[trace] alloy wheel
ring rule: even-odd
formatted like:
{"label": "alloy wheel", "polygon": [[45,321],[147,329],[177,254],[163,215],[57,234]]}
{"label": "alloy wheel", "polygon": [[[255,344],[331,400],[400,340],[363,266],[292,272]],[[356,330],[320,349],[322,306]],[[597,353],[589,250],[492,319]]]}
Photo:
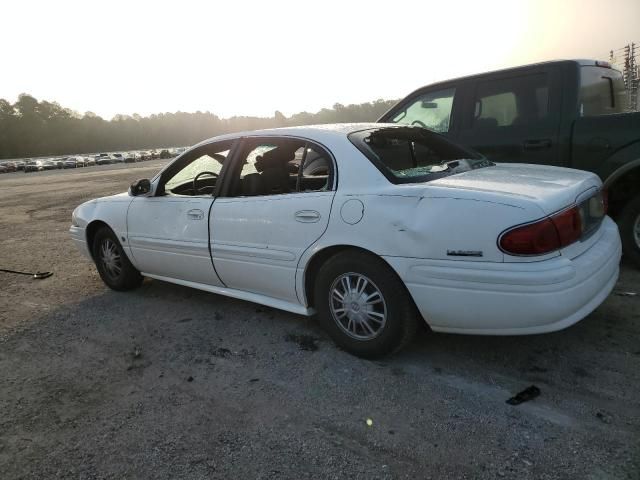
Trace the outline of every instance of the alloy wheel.
{"label": "alloy wheel", "polygon": [[342,331],[351,337],[358,340],[370,340],[378,336],[384,328],[387,320],[387,308],[385,300],[379,288],[368,278],[362,274],[350,272],[341,275],[335,279],[329,290],[329,296],[330,308],[333,319]]}
{"label": "alloy wheel", "polygon": [[114,280],[120,276],[123,267],[120,253],[118,247],[111,239],[108,238],[103,240],[100,249],[100,260],[107,274]]}

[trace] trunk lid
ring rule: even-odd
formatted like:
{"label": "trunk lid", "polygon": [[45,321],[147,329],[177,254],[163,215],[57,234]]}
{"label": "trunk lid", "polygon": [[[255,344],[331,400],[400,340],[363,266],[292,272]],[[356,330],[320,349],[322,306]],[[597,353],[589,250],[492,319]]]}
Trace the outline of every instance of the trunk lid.
{"label": "trunk lid", "polygon": [[538,165],[520,164],[500,164],[490,167],[482,168],[430,181],[428,185],[440,187],[461,189],[486,193],[513,199],[515,201],[521,200],[534,202],[542,211],[546,215],[550,215],[576,203],[596,193],[601,188],[601,181],[595,174],[573,169]]}

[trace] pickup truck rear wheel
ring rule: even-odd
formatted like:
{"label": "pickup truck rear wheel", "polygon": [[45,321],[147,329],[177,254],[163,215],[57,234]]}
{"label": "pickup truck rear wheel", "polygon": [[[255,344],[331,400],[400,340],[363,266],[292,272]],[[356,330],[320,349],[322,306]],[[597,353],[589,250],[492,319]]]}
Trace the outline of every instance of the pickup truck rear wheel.
{"label": "pickup truck rear wheel", "polygon": [[109,227],[103,226],[96,232],[93,243],[93,257],[100,276],[106,285],[114,290],[121,291],[131,290],[137,288],[142,283],[143,278],[138,270],[132,265],[113,231]]}
{"label": "pickup truck rear wheel", "polygon": [[331,258],[320,268],[315,285],[314,296],[319,322],[335,342],[343,349],[357,356],[365,358],[375,358],[400,350],[414,338],[418,323],[418,314],[415,306],[403,283],[397,275],[382,259],[364,252],[350,250],[339,253]]}
{"label": "pickup truck rear wheel", "polygon": [[640,195],[637,195],[624,207],[618,220],[623,247],[624,255],[634,263],[636,267],[640,268]]}

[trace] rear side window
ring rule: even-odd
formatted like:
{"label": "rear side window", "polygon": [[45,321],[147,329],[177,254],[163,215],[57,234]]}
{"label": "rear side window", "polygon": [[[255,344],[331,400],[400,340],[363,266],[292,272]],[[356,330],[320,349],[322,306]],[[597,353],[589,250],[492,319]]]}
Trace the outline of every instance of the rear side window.
{"label": "rear side window", "polygon": [[349,135],[349,139],[381,172],[391,183],[420,183],[440,178],[472,169],[493,165],[479,154],[449,141],[445,137],[422,128],[414,127],[387,127],[356,132]]}
{"label": "rear side window", "polygon": [[258,196],[310,192],[322,192],[332,190],[333,182],[333,164],[331,158],[325,150],[318,146],[303,139],[274,137],[263,139],[248,139],[245,150],[239,177],[233,179],[230,196]]}
{"label": "rear side window", "polygon": [[609,68],[605,68],[594,66],[581,66],[580,73],[579,112],[581,116],[590,116],[624,112],[625,110],[626,90],[621,72]]}
{"label": "rear side window", "polygon": [[487,81],[478,83],[475,98],[475,108],[473,122],[473,128],[494,128],[537,124],[547,120],[549,112],[549,89],[547,75],[543,73],[532,75]]}
{"label": "rear side window", "polygon": [[455,88],[450,88],[423,94],[408,103],[405,109],[398,113],[390,122],[407,125],[419,126],[440,133],[445,133],[449,131],[452,110],[455,93]]}

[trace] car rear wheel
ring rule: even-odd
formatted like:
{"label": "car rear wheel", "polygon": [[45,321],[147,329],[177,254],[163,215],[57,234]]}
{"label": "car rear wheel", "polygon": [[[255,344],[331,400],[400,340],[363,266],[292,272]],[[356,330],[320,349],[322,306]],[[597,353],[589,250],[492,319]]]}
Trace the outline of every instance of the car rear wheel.
{"label": "car rear wheel", "polygon": [[93,243],[93,255],[95,263],[101,278],[107,286],[114,290],[121,291],[131,290],[136,288],[142,283],[143,279],[138,270],[131,264],[115,234],[111,229],[105,226],[100,228],[96,233]]}
{"label": "car rear wheel", "polygon": [[345,251],[330,258],[319,270],[314,291],[314,298],[319,320],[323,327],[335,342],[345,350],[357,356],[368,358],[375,358],[400,350],[414,338],[418,323],[418,316],[415,306],[404,285],[394,271],[381,259],[373,255],[357,251]]}
{"label": "car rear wheel", "polygon": [[623,247],[624,254],[634,263],[636,267],[640,268],[640,195],[636,195],[623,209],[618,221]]}

